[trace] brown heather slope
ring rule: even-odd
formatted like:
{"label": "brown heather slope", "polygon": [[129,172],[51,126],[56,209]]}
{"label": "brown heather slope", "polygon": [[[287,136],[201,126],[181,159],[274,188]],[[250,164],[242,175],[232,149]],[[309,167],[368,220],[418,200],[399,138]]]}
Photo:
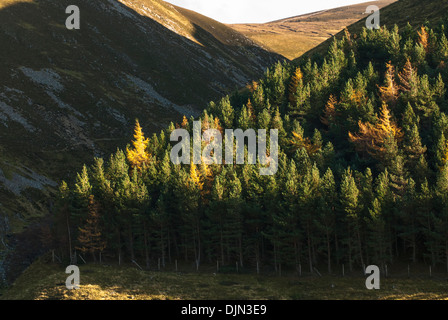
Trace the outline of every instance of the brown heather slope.
{"label": "brown heather slope", "polygon": [[268,50],[278,53],[291,60],[295,59],[304,53],[318,45],[345,28],[366,16],[365,12],[368,5],[375,5],[382,8],[396,1],[397,0],[382,0],[378,1],[373,1],[355,5],[341,7],[298,16],[262,24],[232,24],[231,27],[245,35],[261,45]]}

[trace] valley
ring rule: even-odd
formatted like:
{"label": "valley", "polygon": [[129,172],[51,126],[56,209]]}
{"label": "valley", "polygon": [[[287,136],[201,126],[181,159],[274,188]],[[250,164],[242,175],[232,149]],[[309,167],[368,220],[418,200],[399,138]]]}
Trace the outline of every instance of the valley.
{"label": "valley", "polygon": [[348,26],[366,17],[365,10],[370,5],[377,5],[380,9],[396,1],[397,0],[382,0],[380,1],[374,1],[312,13],[261,24],[234,24],[230,26],[248,37],[268,50],[282,55],[290,60],[294,60],[321,43],[335,35]]}
{"label": "valley", "polygon": [[[158,0],[77,0],[81,13],[80,29],[68,30],[65,25],[67,0],[3,0],[0,5],[0,217],[0,295],[4,300],[135,299],[149,300],[216,299],[260,299],[283,300],[332,299],[446,299],[446,273],[448,269],[448,99],[446,85],[448,78],[447,2],[439,0],[381,0],[296,16],[263,24],[226,25],[195,12]],[[275,173],[262,175],[263,163],[257,161],[191,162],[189,156],[180,164],[170,160],[170,152],[177,147],[170,135],[178,128],[184,131],[188,148],[196,124],[201,132],[211,128],[221,134],[226,130],[277,130],[280,154],[275,154]],[[366,290],[361,269],[374,263],[384,276],[383,290]],[[82,275],[82,290],[66,291],[64,267],[79,263]],[[372,3],[381,7],[381,29],[365,30],[365,8]],[[219,148],[237,147],[232,138]],[[210,141],[202,140],[202,146],[210,146]]]}

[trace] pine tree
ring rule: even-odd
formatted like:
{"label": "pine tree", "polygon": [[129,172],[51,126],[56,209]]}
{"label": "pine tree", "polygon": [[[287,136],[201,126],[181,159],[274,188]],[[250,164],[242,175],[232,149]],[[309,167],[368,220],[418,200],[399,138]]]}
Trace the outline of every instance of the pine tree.
{"label": "pine tree", "polygon": [[331,274],[332,270],[331,266],[332,252],[331,248],[332,246],[332,241],[335,230],[336,217],[335,210],[335,206],[337,199],[337,194],[336,185],[333,174],[333,173],[329,167],[319,182],[319,196],[317,204],[317,209],[318,217],[316,221],[319,231],[325,235],[325,242],[328,273]]}
{"label": "pine tree", "polygon": [[444,102],[444,98],[446,91],[445,85],[441,74],[439,73],[437,77],[436,82],[433,88],[434,95],[439,105],[443,103]]}
{"label": "pine tree", "polygon": [[360,233],[361,235],[361,219],[360,215],[361,209],[359,201],[360,193],[350,168],[347,168],[344,172],[340,188],[340,209],[344,216],[344,220],[346,224],[346,235],[347,251],[350,270],[351,271],[353,267],[353,262],[355,258],[358,258],[362,266],[364,263]]}
{"label": "pine tree", "polygon": [[289,89],[289,102],[293,108],[297,107],[297,100],[296,96],[297,90],[302,83],[303,75],[302,71],[301,71],[300,67],[297,67],[293,73],[290,80]]}
{"label": "pine tree", "polygon": [[420,191],[417,196],[417,203],[416,212],[417,218],[421,228],[424,239],[423,242],[426,247],[426,251],[424,256],[429,257],[432,266],[435,266],[437,260],[437,253],[438,237],[435,231],[435,222],[436,222],[434,210],[434,198],[428,182],[425,178],[425,181],[421,184]]}
{"label": "pine tree", "polygon": [[208,235],[209,241],[216,254],[217,259],[221,260],[221,265],[225,265],[227,261],[225,252],[224,229],[225,207],[224,208],[225,190],[225,186],[223,185],[226,174],[226,170],[224,167],[220,174],[216,177],[214,181],[213,186],[211,193],[211,200],[210,205],[206,213],[209,221],[210,221],[210,226],[204,230]]}
{"label": "pine tree", "polygon": [[238,128],[242,129],[244,131],[251,127],[251,123],[250,115],[245,105],[241,110],[239,117],[237,121]]}
{"label": "pine tree", "polygon": [[435,230],[434,230],[437,234],[437,236],[440,240],[439,244],[440,250],[442,254],[445,258],[445,263],[448,272],[448,167],[446,164],[439,173],[437,179],[436,188],[435,190],[437,203],[439,208],[438,213],[434,216],[435,221],[434,222]]}
{"label": "pine tree", "polygon": [[106,174],[111,183],[111,187],[108,196],[111,200],[111,206],[110,211],[105,213],[109,232],[106,236],[108,236],[108,242],[111,249],[117,250],[119,264],[121,264],[123,253],[123,225],[127,224],[124,212],[126,208],[126,192],[128,189],[130,181],[129,174],[129,167],[126,161],[126,154],[121,150],[117,150],[117,152],[110,157],[109,165],[106,170]]}
{"label": "pine tree", "polygon": [[95,201],[94,196],[90,195],[89,197],[88,214],[86,221],[83,227],[79,227],[79,231],[78,238],[79,246],[77,246],[77,249],[83,252],[91,253],[95,263],[96,261],[96,257],[95,253],[103,251],[106,247],[106,243],[103,239],[101,230],[100,221],[99,205],[97,201]]}
{"label": "pine tree", "polygon": [[415,124],[410,128],[406,127],[404,131],[403,149],[407,164],[410,169],[413,173],[416,173],[416,169],[417,165],[420,160],[421,156],[425,154],[427,150],[426,146],[423,146],[421,140],[417,124]]}
{"label": "pine tree", "polygon": [[227,220],[226,227],[230,230],[229,235],[230,239],[233,244],[230,249],[238,259],[240,267],[244,267],[243,238],[244,238],[243,211],[242,184],[235,171],[231,170],[229,173],[228,189],[227,214]]}
{"label": "pine tree", "polygon": [[218,112],[219,117],[223,124],[224,128],[232,128],[235,116],[235,112],[230,102],[230,100],[229,96],[225,96],[227,97],[222,98],[219,103],[218,106]]}
{"label": "pine tree", "polygon": [[270,129],[277,129],[278,131],[278,136],[279,142],[280,144],[284,144],[286,140],[286,130],[285,132],[283,121],[280,112],[278,108],[277,107],[271,119]]}
{"label": "pine tree", "polygon": [[381,219],[377,221],[382,229],[380,235],[383,249],[379,258],[383,261],[388,261],[392,262],[392,224],[392,219],[394,216],[394,212],[396,204],[396,199],[394,198],[393,185],[391,175],[386,168],[378,176],[375,182],[375,198],[378,202],[376,209],[372,204],[371,209],[374,210],[370,212],[369,217],[373,214],[378,216],[376,217]]}
{"label": "pine tree", "polygon": [[385,219],[383,213],[382,205],[377,198],[375,198],[369,210],[369,216],[365,220],[367,225],[368,233],[368,242],[370,251],[372,254],[372,264],[380,265],[383,270],[386,263],[386,250],[388,246],[386,232],[387,234]]}
{"label": "pine tree", "polygon": [[308,254],[308,260],[311,274],[314,270],[314,265],[316,262],[315,247],[316,237],[314,220],[316,219],[316,207],[318,191],[320,179],[320,173],[315,163],[312,167],[308,167],[304,175],[299,184],[299,188],[298,192],[299,196],[299,208],[301,213],[299,217],[304,230],[305,231]]}
{"label": "pine tree", "polygon": [[266,78],[263,84],[268,98],[273,104],[273,105],[281,107],[286,99],[285,98],[286,89],[285,82],[288,77],[288,72],[285,66],[279,61],[271,68],[267,70],[266,74]]}
{"label": "pine tree", "polygon": [[298,174],[294,160],[290,160],[281,188],[282,202],[280,203],[281,209],[280,210],[276,210],[272,213],[273,225],[273,233],[271,236],[274,246],[274,259],[275,269],[278,270],[279,265],[294,262],[296,267],[297,268],[300,263],[300,257],[299,255],[302,237],[297,213],[298,207],[297,199],[298,195]]}
{"label": "pine tree", "polygon": [[447,62],[448,58],[448,40],[445,34],[445,32],[442,32],[441,35],[440,40],[438,44],[437,52],[437,56],[441,64]]}
{"label": "pine tree", "polygon": [[73,246],[72,248],[73,239],[72,235],[73,233],[71,221],[70,217],[71,215],[70,208],[71,200],[71,191],[65,181],[62,181],[59,187],[57,200],[55,204],[54,217],[54,225],[52,230],[52,234],[54,246],[54,249],[59,249],[61,257],[65,257],[65,253],[69,253],[70,260],[73,255]]}
{"label": "pine tree", "polygon": [[445,136],[442,131],[439,137],[436,144],[435,145],[434,159],[435,163],[435,167],[437,170],[441,170],[447,163],[448,159],[448,143],[445,138]]}
{"label": "pine tree", "polygon": [[268,110],[264,109],[259,115],[257,121],[258,119],[258,128],[261,129],[269,130],[270,128],[271,119],[271,115]]}
{"label": "pine tree", "polygon": [[85,200],[89,197],[92,190],[92,187],[90,183],[89,177],[88,170],[86,165],[83,165],[83,168],[81,174],[78,173],[77,175],[75,187],[75,193],[80,201]]}
{"label": "pine tree", "polygon": [[409,246],[411,249],[411,259],[414,264],[417,260],[417,249],[418,251],[417,239],[419,230],[419,226],[417,221],[415,212],[417,195],[415,187],[415,182],[410,178],[407,184],[406,192],[401,202],[402,204],[402,210],[400,210],[398,214],[401,222],[398,229],[400,230],[399,236],[404,240],[406,250]]}

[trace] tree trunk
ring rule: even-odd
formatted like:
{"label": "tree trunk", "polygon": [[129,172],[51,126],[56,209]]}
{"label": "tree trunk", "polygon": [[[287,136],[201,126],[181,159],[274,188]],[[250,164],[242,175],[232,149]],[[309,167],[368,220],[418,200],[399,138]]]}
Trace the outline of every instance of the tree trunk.
{"label": "tree trunk", "polygon": [[164,265],[165,253],[164,245],[163,234],[163,227],[161,223],[160,230],[160,244],[161,248],[162,260],[163,265]]}
{"label": "tree trunk", "polygon": [[221,262],[223,266],[225,263],[224,250],[223,235],[223,231],[221,227],[220,234],[220,240],[221,256]]}
{"label": "tree trunk", "polygon": [[239,239],[239,250],[240,262],[240,266],[243,267],[243,257],[242,242],[242,237],[240,234]]}
{"label": "tree trunk", "polygon": [[199,265],[201,261],[201,245],[200,232],[200,228],[199,221],[197,221],[196,225],[196,229],[198,241],[198,251],[197,264],[199,267]]}
{"label": "tree trunk", "polygon": [[362,243],[360,233],[360,227],[357,220],[356,224],[357,226],[357,235],[358,245],[360,257],[361,266],[365,265],[364,263],[362,247]]}
{"label": "tree trunk", "polygon": [[130,224],[128,234],[129,240],[128,238],[130,249],[131,259],[134,260],[135,260],[135,256],[133,242],[133,236],[132,227]]}
{"label": "tree trunk", "polygon": [[326,233],[327,237],[327,251],[328,267],[328,273],[331,274],[331,252],[330,239],[330,235],[328,231],[328,229]]}
{"label": "tree trunk", "polygon": [[412,226],[412,231],[413,229],[412,238],[412,248],[413,246],[412,259],[413,263],[417,262],[416,261],[416,238],[414,230],[415,230],[414,223],[413,221]]}
{"label": "tree trunk", "polygon": [[311,241],[309,233],[308,234],[308,242],[307,240],[308,244],[308,256],[309,262],[310,272],[313,273],[313,269],[312,254]]}
{"label": "tree trunk", "polygon": [[69,221],[69,216],[67,213],[67,220],[66,218],[67,224],[68,235],[69,245],[70,262],[72,265],[72,250],[71,235]]}
{"label": "tree trunk", "polygon": [[121,238],[120,231],[118,228],[118,261],[120,267],[121,264]]}
{"label": "tree trunk", "polygon": [[143,222],[144,234],[144,239],[145,257],[145,261],[146,267],[148,270],[150,266],[149,253],[148,243],[147,234],[146,221]]}

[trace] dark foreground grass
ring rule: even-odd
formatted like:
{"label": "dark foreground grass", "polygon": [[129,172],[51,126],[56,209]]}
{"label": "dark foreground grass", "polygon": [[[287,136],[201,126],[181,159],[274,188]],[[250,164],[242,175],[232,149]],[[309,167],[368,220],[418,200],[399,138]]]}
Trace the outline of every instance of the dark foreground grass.
{"label": "dark foreground grass", "polygon": [[87,300],[274,300],[370,300],[415,299],[448,300],[448,279],[423,277],[414,279],[382,278],[380,290],[366,290],[364,277],[318,276],[295,277],[291,276],[271,276],[251,274],[215,274],[211,272],[188,273],[172,272],[143,271],[134,266],[114,266],[89,264],[80,266],[80,290],[68,290],[65,286],[65,281],[68,275],[62,265],[48,263],[48,258],[40,258],[22,274],[10,288],[4,291],[0,299],[7,300],[45,300],[49,299],[66,300],[76,299]]}

